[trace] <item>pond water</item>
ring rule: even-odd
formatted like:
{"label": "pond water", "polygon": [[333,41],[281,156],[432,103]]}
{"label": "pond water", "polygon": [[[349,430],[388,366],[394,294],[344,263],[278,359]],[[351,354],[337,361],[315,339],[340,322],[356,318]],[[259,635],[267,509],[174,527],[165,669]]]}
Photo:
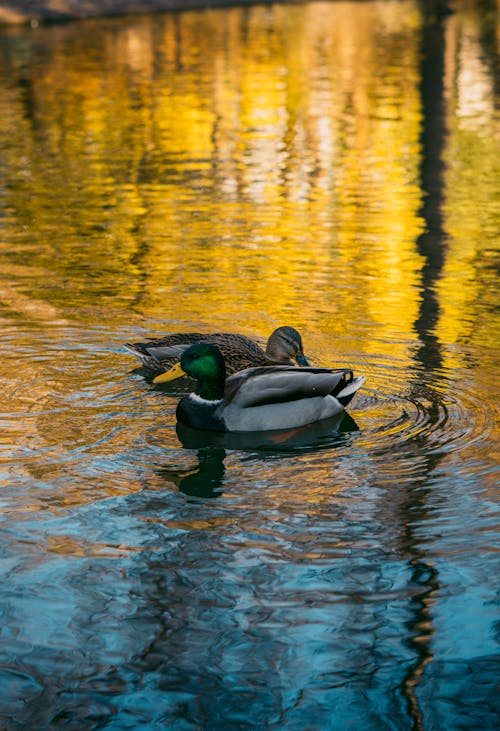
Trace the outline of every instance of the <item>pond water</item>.
{"label": "pond water", "polygon": [[[282,729],[315,731],[348,729],[494,729],[499,718],[498,503],[497,413],[499,188],[496,4],[459,2],[455,13],[425,17],[418,2],[319,2],[182,12],[0,31],[0,314],[1,328],[0,728],[7,729]],[[282,323],[299,328],[311,363],[352,368],[367,379],[345,417],[293,433],[209,440],[175,431],[176,393],[153,385],[121,344],[178,330],[237,331],[264,341]]]}

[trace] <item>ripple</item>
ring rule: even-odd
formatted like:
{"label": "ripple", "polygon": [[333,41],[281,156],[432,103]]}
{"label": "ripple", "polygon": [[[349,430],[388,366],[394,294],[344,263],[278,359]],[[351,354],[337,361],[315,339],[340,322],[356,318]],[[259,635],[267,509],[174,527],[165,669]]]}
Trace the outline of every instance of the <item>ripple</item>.
{"label": "ripple", "polygon": [[[345,417],[280,434],[263,434],[254,436],[176,432],[175,409],[180,393],[160,391],[130,367],[129,357],[108,347],[110,336],[105,328],[82,332],[77,328],[62,328],[59,338],[27,331],[20,355],[23,362],[22,380],[18,370],[9,371],[4,381],[4,412],[0,417],[7,438],[0,459],[7,468],[50,485],[50,495],[59,489],[62,474],[93,485],[89,494],[98,495],[95,485],[101,480],[101,491],[106,494],[137,489],[139,475],[144,484],[161,488],[161,480],[147,472],[160,465],[165,483],[196,497],[221,496],[229,484],[270,486],[301,484],[309,506],[321,499],[328,470],[335,474],[341,490],[353,490],[357,484],[376,475],[378,482],[416,479],[425,472],[436,455],[460,453],[488,437],[494,419],[466,370],[444,368],[427,373],[406,358],[375,354],[342,354],[342,360],[367,379]],[[193,475],[192,452],[210,448],[221,448],[236,455],[237,472],[225,473],[218,461],[202,458]],[[74,345],[61,359],[61,350],[69,342]],[[410,354],[416,345],[408,340],[404,347]],[[169,463],[179,460],[178,475]]]}
{"label": "ripple", "polygon": [[2,693],[3,697],[2,702],[2,714],[5,718],[8,714],[13,717],[29,702],[41,695],[43,691],[43,686],[41,682],[32,675],[26,673],[5,668],[0,668],[0,680],[3,689]]}
{"label": "ripple", "polygon": [[363,440],[369,443],[374,450],[374,455],[382,456],[389,451],[416,444],[429,455],[438,452],[455,452],[471,446],[487,437],[494,419],[491,409],[474,391],[474,384],[469,382],[467,372],[447,371],[435,372],[429,377],[424,373],[409,370],[407,363],[395,364],[364,357],[362,361],[353,360],[353,367],[367,376],[365,387],[352,407],[363,433]]}

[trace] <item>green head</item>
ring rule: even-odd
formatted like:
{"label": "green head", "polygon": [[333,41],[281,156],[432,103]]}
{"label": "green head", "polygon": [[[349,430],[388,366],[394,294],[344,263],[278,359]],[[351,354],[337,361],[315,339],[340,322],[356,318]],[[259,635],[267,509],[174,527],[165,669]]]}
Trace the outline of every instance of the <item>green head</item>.
{"label": "green head", "polygon": [[221,376],[225,381],[225,365],[223,357],[218,347],[209,343],[196,343],[185,350],[180,359],[182,370],[194,379],[212,380],[218,380]]}
{"label": "green head", "polygon": [[223,397],[226,374],[224,359],[218,347],[212,344],[200,342],[188,347],[182,354],[180,362],[167,372],[160,375],[154,379],[155,384],[174,380],[187,374],[198,382],[195,391],[200,397],[209,400],[218,400]]}

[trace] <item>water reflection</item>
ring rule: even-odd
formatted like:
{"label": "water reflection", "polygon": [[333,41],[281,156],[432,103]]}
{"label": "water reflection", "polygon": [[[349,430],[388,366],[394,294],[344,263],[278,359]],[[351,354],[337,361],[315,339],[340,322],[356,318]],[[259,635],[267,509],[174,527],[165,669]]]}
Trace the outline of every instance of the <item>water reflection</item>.
{"label": "water reflection", "polygon": [[[416,248],[415,241],[428,220],[418,176],[427,192],[437,170],[424,171],[422,165],[442,165],[443,133],[429,128],[441,90],[426,89],[419,73],[419,53],[445,41],[448,52],[445,77],[449,95],[458,84],[459,120],[493,123],[483,109],[465,104],[465,89],[478,87],[457,74],[452,53],[463,33],[454,15],[442,21],[442,31],[431,42],[432,28],[424,23],[426,48],[420,49],[418,5],[410,1],[402,14],[395,3],[362,3],[353,14],[347,4],[314,3],[302,8],[240,9],[134,19],[132,25],[118,21],[41,29],[28,46],[13,31],[2,47],[7,83],[2,110],[7,197],[4,230],[10,244],[3,257],[18,268],[32,311],[50,303],[54,320],[82,311],[94,319],[96,297],[103,305],[98,316],[111,319],[107,305],[143,316],[170,320],[168,303],[174,299],[185,323],[195,326],[202,310],[207,325],[213,312],[228,325],[244,311],[250,328],[260,333],[288,313],[344,341],[346,350],[356,350],[359,328],[373,354],[396,349],[395,336],[410,332],[421,313],[418,290],[429,273],[424,235]],[[460,248],[448,242],[450,252],[462,252],[467,238],[484,253],[490,245],[474,232],[460,233],[477,219],[476,210],[488,211],[488,184],[481,161],[496,159],[480,126],[455,142],[479,145],[477,199],[465,222],[462,213],[465,195],[445,212]],[[447,282],[424,281],[423,289],[455,300],[467,279],[467,291],[483,278],[481,256],[472,266],[447,268]],[[469,21],[460,64],[477,64],[483,30]],[[453,171],[452,199],[460,188],[470,153],[464,145]],[[470,297],[453,316],[453,322],[474,320],[475,297]],[[451,331],[447,303],[435,326]],[[437,154],[420,156],[420,144],[435,144]],[[442,59],[436,69],[429,59],[430,78],[441,79]],[[31,266],[26,268],[21,251],[30,250]],[[31,245],[29,231],[37,230],[37,247]],[[13,310],[22,306],[18,299],[7,299]],[[39,276],[33,281],[32,266],[37,261]],[[72,134],[61,134],[61,118]],[[485,70],[476,76],[489,83]],[[343,286],[348,276],[356,286]],[[38,286],[52,278],[53,286]]]}
{"label": "water reflection", "polygon": [[[495,267],[498,251],[496,5],[458,2],[454,14],[428,14],[428,2],[320,2],[210,10],[0,31],[0,321],[2,325],[0,444],[2,588],[0,598],[2,624],[0,725],[25,728],[76,727],[262,728],[331,728],[333,708],[337,727],[419,729],[462,727],[496,728],[497,633],[495,551],[498,545],[497,435],[493,375],[499,357]],[[253,439],[176,430],[175,409],[180,394],[153,387],[122,350],[121,343],[178,330],[235,331],[262,338],[284,320],[301,330],[315,364],[353,368],[367,375],[366,387],[342,421]]]}
{"label": "water reflection", "polygon": [[166,467],[157,470],[157,474],[176,485],[183,493],[194,496],[210,498],[222,495],[225,471],[224,462],[227,450],[257,453],[263,458],[293,456],[298,451],[327,449],[346,444],[346,435],[358,429],[356,422],[345,412],[327,420],[291,430],[270,432],[238,433],[219,433],[196,430],[179,423],[176,427],[177,436],[184,447],[191,450],[197,450],[197,467],[179,470]]}
{"label": "water reflection", "polygon": [[256,450],[263,452],[282,454],[293,454],[300,450],[314,450],[331,448],[340,443],[339,438],[359,429],[354,419],[345,412],[328,419],[301,427],[285,430],[265,432],[221,433],[196,430],[179,423],[176,428],[177,434],[183,446],[193,449],[202,447],[206,445],[223,445],[227,448],[241,451]]}
{"label": "water reflection", "polygon": [[198,464],[194,470],[173,470],[166,467],[158,469],[158,473],[169,482],[173,482],[181,491],[187,495],[208,498],[218,497],[222,493],[225,470],[224,465],[225,449],[213,447],[205,447],[197,452]]}
{"label": "water reflection", "polygon": [[[414,356],[423,369],[430,372],[439,372],[442,367],[441,343],[435,332],[440,313],[439,299],[436,292],[436,283],[440,280],[446,255],[446,239],[443,210],[445,197],[444,178],[445,165],[444,154],[447,139],[445,87],[445,15],[431,11],[428,16],[424,13],[426,31],[421,37],[420,91],[422,103],[422,119],[420,175],[423,197],[421,215],[425,223],[425,229],[417,239],[417,248],[424,261],[422,269],[422,294],[418,317],[415,321],[415,330],[421,343]],[[428,559],[413,528],[427,520],[425,484],[431,480],[431,475],[441,460],[438,455],[426,459],[425,481],[421,480],[407,489],[407,503],[401,506],[402,531],[401,540],[402,553],[407,554],[411,572],[409,581],[412,591],[410,606],[413,616],[408,622],[408,646],[415,652],[415,662],[409,665],[401,687],[408,704],[408,711],[414,731],[423,731],[425,727],[418,691],[425,669],[433,657],[432,641],[434,633],[432,609],[439,586],[439,572]],[[439,404],[432,402],[427,416],[432,424],[441,420]]]}

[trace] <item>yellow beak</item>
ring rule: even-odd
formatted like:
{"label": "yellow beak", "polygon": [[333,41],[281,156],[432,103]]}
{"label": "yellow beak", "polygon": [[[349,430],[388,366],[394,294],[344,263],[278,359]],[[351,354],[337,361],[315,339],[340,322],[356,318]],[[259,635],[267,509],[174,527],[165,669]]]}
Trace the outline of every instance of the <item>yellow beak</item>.
{"label": "yellow beak", "polygon": [[186,375],[185,371],[182,368],[180,362],[177,362],[172,368],[165,372],[160,374],[153,379],[153,383],[163,383],[172,381],[177,379]]}

